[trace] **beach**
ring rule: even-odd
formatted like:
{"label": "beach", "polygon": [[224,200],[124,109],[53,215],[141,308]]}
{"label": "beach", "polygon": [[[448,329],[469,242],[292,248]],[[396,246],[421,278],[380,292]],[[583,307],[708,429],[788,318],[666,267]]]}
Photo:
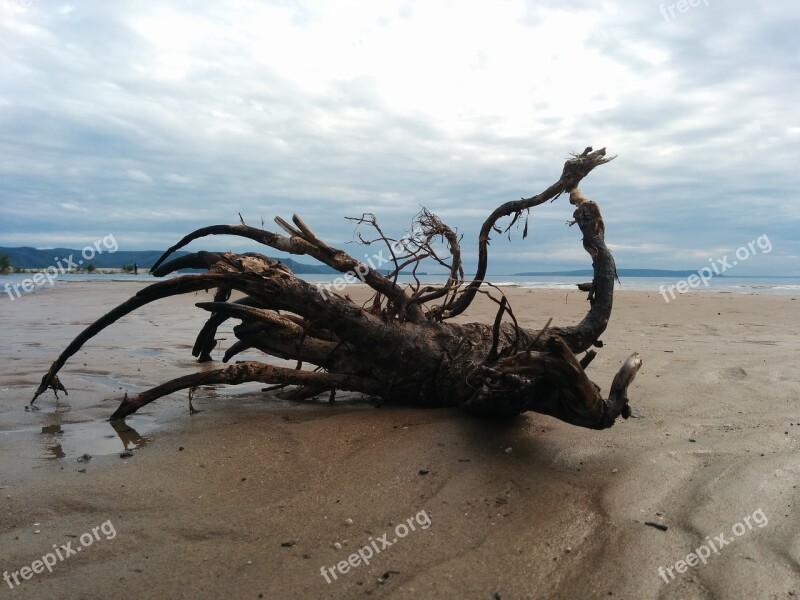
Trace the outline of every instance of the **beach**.
{"label": "beach", "polygon": [[[0,598],[477,598],[510,600],[556,598],[800,598],[800,370],[800,296],[689,292],[667,303],[657,292],[616,292],[612,317],[588,374],[606,393],[620,364],[635,350],[644,362],[628,393],[635,416],[603,431],[584,430],[533,412],[508,421],[481,420],[457,410],[372,405],[353,395],[291,403],[261,392],[261,384],[197,390],[190,415],[186,391],[152,403],[115,430],[106,420],[123,397],[196,370],[219,368],[220,362],[197,364],[190,349],[208,314],[194,306],[212,294],[190,294],[143,307],[92,339],[64,367],[59,376],[70,395],[42,394],[33,412],[25,409],[44,373],[63,348],[88,324],[142,288],[145,282],[89,282],[60,284],[0,305],[3,344],[0,377],[0,568],[10,578],[0,582]],[[584,292],[503,287],[522,327],[541,328],[551,316],[555,325],[575,324],[588,310]],[[497,307],[481,297],[459,321],[492,322]],[[215,360],[233,343],[232,321],[221,328]],[[365,288],[351,285],[346,293],[364,300]]]}

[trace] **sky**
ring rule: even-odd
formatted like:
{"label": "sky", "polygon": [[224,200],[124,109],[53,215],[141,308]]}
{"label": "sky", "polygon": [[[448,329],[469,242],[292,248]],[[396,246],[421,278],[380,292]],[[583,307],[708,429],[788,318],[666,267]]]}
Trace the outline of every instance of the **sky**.
{"label": "sky", "polygon": [[[360,257],[350,217],[373,212],[386,233],[400,238],[424,205],[460,234],[467,271],[475,265],[477,231],[490,212],[503,202],[537,194],[557,180],[570,153],[603,146],[617,159],[595,170],[580,186],[584,194],[601,205],[607,240],[619,268],[699,269],[761,239],[728,275],[800,275],[800,219],[796,205],[800,183],[800,1],[690,0],[672,3],[659,0],[365,1],[109,1],[0,0],[0,245],[82,248],[112,233],[121,250],[164,249],[199,226],[240,221],[277,230],[272,218],[298,213],[321,238]],[[531,210],[528,238],[519,230],[491,239],[489,274],[591,267],[576,227],[566,227],[574,208],[563,198]],[[189,249],[277,252],[227,237],[197,241]]]}

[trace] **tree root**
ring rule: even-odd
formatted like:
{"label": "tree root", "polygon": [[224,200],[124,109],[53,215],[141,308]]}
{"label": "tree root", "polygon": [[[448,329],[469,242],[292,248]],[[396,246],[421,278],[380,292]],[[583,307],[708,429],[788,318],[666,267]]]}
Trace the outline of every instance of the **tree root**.
{"label": "tree root", "polygon": [[[627,390],[643,362],[637,353],[627,359],[614,379],[607,399],[585,373],[611,315],[616,268],[604,240],[605,230],[598,206],[578,193],[577,184],[597,166],[610,162],[603,150],[588,150],[567,160],[559,180],[539,195],[501,205],[485,220],[478,239],[479,264],[475,278],[466,286],[458,236],[434,215],[423,208],[410,234],[399,240],[386,237],[373,215],[365,214],[354,221],[377,232],[370,240],[358,234],[363,243],[384,245],[392,268],[384,272],[324,243],[297,214],[288,222],[276,216],[275,222],[288,236],[244,225],[217,225],[193,231],[162,255],[151,271],[158,277],[186,268],[205,269],[206,273],[180,276],[148,286],[86,328],[65,349],[43,377],[30,404],[47,389],[65,390],[56,376],[69,358],[95,335],[125,315],[150,302],[185,293],[216,288],[214,301],[195,304],[211,314],[196,339],[192,352],[200,362],[210,361],[217,328],[229,318],[242,322],[233,328],[237,339],[224,354],[224,363],[245,350],[258,350],[270,356],[297,361],[294,369],[251,360],[179,377],[123,401],[111,419],[124,418],[157,399],[182,389],[193,391],[200,386],[257,381],[279,387],[283,396],[299,400],[338,390],[358,392],[386,401],[431,406],[457,406],[482,416],[508,416],[531,410],[592,430],[610,427],[618,416],[629,417]],[[589,292],[590,307],[585,317],[574,326],[550,326],[534,332],[520,327],[506,297],[489,296],[499,305],[493,324],[454,324],[450,319],[465,312],[485,283],[490,236],[501,217],[513,217],[505,232],[529,209],[567,192],[581,200],[572,217],[583,233],[582,245],[592,259],[594,280],[580,288]],[[283,263],[259,254],[198,252],[167,260],[172,253],[198,238],[220,234],[240,236],[288,253],[310,256],[367,284],[375,293],[364,306],[297,278]],[[422,285],[415,273],[424,260],[447,268],[448,280],[441,286]],[[414,283],[405,286],[397,282],[400,271],[411,272]],[[245,296],[229,302],[233,290]],[[441,241],[450,256],[442,256]]]}

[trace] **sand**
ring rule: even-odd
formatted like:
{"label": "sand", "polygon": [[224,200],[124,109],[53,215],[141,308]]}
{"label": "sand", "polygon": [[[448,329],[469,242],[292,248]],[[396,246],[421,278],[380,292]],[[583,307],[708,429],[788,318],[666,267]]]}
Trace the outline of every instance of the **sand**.
{"label": "sand", "polygon": [[[531,413],[508,422],[482,421],[452,409],[377,408],[353,401],[289,403],[258,393],[259,386],[198,391],[194,404],[203,411],[190,416],[185,392],[162,399],[127,421],[133,430],[118,433],[105,421],[122,396],[199,368],[189,351],[205,314],[192,304],[208,298],[204,294],[165,301],[138,311],[91,341],[61,372],[70,396],[42,395],[36,413],[23,410],[43,373],[61,349],[89,322],[133,293],[142,283],[65,283],[0,306],[3,343],[0,389],[0,571],[18,572],[57,547],[63,556],[49,571],[0,585],[0,598],[499,598],[506,600],[550,598],[800,598],[800,458],[799,372],[800,298],[691,292],[667,304],[657,293],[619,291],[603,348],[588,373],[606,391],[618,366],[634,350],[645,360],[629,394],[639,416],[597,433]],[[587,308],[583,293],[507,288],[512,305],[526,327],[576,322]],[[495,309],[481,302],[463,320],[490,322]],[[367,545],[369,565],[341,562]],[[706,564],[685,565],[688,553],[707,553]],[[226,348],[233,339],[229,325],[220,332]]]}

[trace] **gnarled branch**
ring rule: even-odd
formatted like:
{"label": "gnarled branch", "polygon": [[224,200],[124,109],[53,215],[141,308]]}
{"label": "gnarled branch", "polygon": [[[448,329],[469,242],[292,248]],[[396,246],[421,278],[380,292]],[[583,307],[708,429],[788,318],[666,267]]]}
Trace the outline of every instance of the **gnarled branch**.
{"label": "gnarled branch", "polygon": [[[164,395],[198,386],[259,381],[283,388],[283,394],[300,400],[328,391],[333,399],[336,389],[365,393],[387,401],[413,403],[425,406],[456,406],[481,415],[505,416],[533,410],[579,426],[597,429],[611,426],[618,416],[629,416],[627,391],[642,361],[635,353],[622,366],[606,399],[585,372],[593,357],[611,315],[616,269],[605,241],[605,228],[598,205],[581,195],[576,185],[596,167],[610,161],[603,150],[588,149],[566,161],[560,179],[540,194],[500,205],[483,223],[478,242],[478,268],[474,280],[465,288],[459,235],[426,209],[418,215],[412,232],[401,240],[388,238],[370,213],[354,220],[377,231],[376,239],[359,238],[366,243],[379,242],[388,246],[392,267],[386,274],[327,244],[296,214],[290,223],[276,216],[276,223],[289,237],[244,225],[218,225],[200,229],[184,237],[158,260],[152,272],[159,277],[186,268],[207,269],[203,274],[184,275],[148,286],[89,326],[68,345],[43,377],[31,403],[47,389],[64,389],[57,376],[67,361],[88,340],[121,317],[146,304],[169,296],[215,288],[214,302],[200,302],[195,305],[211,314],[195,340],[193,353],[201,361],[210,361],[218,326],[229,318],[242,322],[233,328],[236,340],[222,358],[226,362],[245,350],[261,351],[269,356],[296,361],[293,369],[252,360],[180,377],[124,401],[111,418],[123,418]],[[584,289],[589,292],[590,309],[577,325],[551,326],[550,321],[539,331],[520,328],[506,296],[496,299],[499,308],[493,323],[456,323],[448,319],[463,313],[486,283],[489,235],[502,217],[513,216],[510,228],[526,211],[567,191],[576,207],[572,219],[582,232],[582,245],[592,259],[594,278]],[[312,257],[343,273],[353,273],[376,293],[364,307],[297,278],[285,264],[257,253],[196,252],[165,261],[172,253],[194,240],[210,235],[235,235],[253,240],[277,250]],[[415,273],[425,259],[448,269],[447,281],[439,286],[422,285]],[[407,268],[415,282],[401,285],[399,275]],[[230,302],[232,291],[243,293],[245,297]],[[437,242],[445,244],[449,257],[438,249]],[[575,354],[588,351],[580,361]]]}

